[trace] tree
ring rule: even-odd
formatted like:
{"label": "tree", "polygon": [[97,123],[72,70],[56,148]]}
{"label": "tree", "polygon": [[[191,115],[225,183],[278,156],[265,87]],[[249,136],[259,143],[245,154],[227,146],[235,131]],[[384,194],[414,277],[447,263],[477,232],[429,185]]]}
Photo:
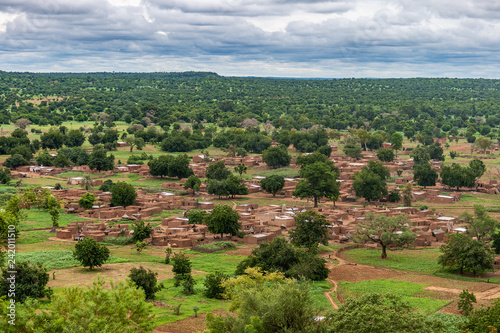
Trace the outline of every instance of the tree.
{"label": "tree", "polygon": [[180,179],[183,178],[188,177],[193,174],[193,170],[189,167],[189,158],[186,154],[182,154],[176,156],[169,160],[168,169],[168,176],[171,177],[176,177]]}
{"label": "tree", "polygon": [[14,169],[20,166],[28,165],[29,163],[29,161],[25,159],[22,155],[18,154],[15,154],[5,160],[4,165],[6,167],[10,169]]}
{"label": "tree", "polygon": [[68,167],[72,164],[71,163],[68,159],[65,154],[61,153],[59,153],[54,159],[54,166],[62,168],[67,167]]}
{"label": "tree", "polygon": [[132,282],[136,285],[137,288],[144,290],[145,298],[146,300],[151,299],[152,301],[155,297],[155,293],[159,291],[164,288],[163,284],[158,284],[157,279],[158,273],[154,272],[149,269],[145,270],[141,265],[140,268],[132,268],[128,276]]}
{"label": "tree", "polygon": [[403,137],[400,133],[394,132],[396,133],[393,133],[390,139],[390,143],[392,144],[392,148],[396,151],[396,158],[397,156],[397,151],[401,149],[402,149]]}
{"label": "tree", "polygon": [[116,206],[127,206],[132,205],[135,203],[137,195],[134,186],[125,182],[119,181],[113,185],[110,190],[112,195],[111,198],[111,205]]}
{"label": "tree", "polygon": [[381,259],[387,258],[387,249],[392,249],[392,247],[403,248],[412,244],[416,238],[416,234],[411,231],[411,221],[408,220],[407,216],[401,214],[394,217],[389,217],[371,214],[366,216],[366,219],[357,225],[355,229],[354,240],[355,242],[363,244],[369,242],[373,242],[378,244],[382,247]]}
{"label": "tree", "polygon": [[[33,332],[35,327],[38,333],[89,332],[91,327],[93,332],[107,332],[140,333],[152,332],[155,325],[155,318],[153,314],[153,304],[144,301],[144,293],[132,285],[131,281],[109,282],[110,287],[105,287],[106,280],[98,276],[89,287],[78,285],[62,289],[62,291],[53,296],[51,302],[47,304],[43,304],[37,301],[29,300],[24,304],[16,304],[16,315],[15,326],[11,325],[5,320],[0,321],[0,331],[7,332]],[[7,319],[8,300],[0,300],[0,316]]]}
{"label": "tree", "polygon": [[356,194],[356,196],[365,198],[368,202],[379,199],[386,195],[387,195],[387,187],[385,179],[382,179],[379,175],[365,167],[360,170],[362,171],[355,172],[353,177],[354,181],[352,187]]}
{"label": "tree", "polygon": [[318,148],[317,152],[322,154],[329,158],[331,155],[332,151],[332,147],[328,145],[324,145],[319,147]]}
{"label": "tree", "polygon": [[243,173],[246,173],[247,169],[247,168],[244,163],[239,163],[234,169],[240,176],[241,178]]}
{"label": "tree", "polygon": [[149,223],[145,224],[144,220],[139,220],[132,225],[132,228],[134,232],[132,236],[133,243],[134,242],[141,242],[145,239],[150,237],[152,233],[153,229],[151,225]]}
{"label": "tree", "polygon": [[291,157],[288,153],[286,146],[278,146],[276,147],[271,147],[267,149],[262,152],[262,158],[265,163],[270,167],[274,169],[277,168],[286,166],[290,165]]}
{"label": "tree", "polygon": [[299,176],[303,179],[298,183],[293,195],[302,199],[307,198],[313,198],[314,202],[314,207],[318,207],[318,202],[321,198],[325,197],[329,198],[338,194],[340,186],[336,179],[339,174],[332,170],[330,165],[320,162],[314,162],[316,163],[304,165],[299,171]]}
{"label": "tree", "polygon": [[321,162],[329,166],[331,170],[338,174],[339,172],[338,168],[334,165],[333,161],[330,161],[327,156],[318,152],[313,152],[313,153],[306,155],[302,155],[297,158],[296,165],[303,167],[306,165],[313,164],[317,162]]}
{"label": "tree", "polygon": [[493,143],[492,140],[489,139],[483,136],[479,136],[475,141],[475,145],[484,152],[485,157],[486,155],[486,150],[488,150],[492,144]]}
{"label": "tree", "polygon": [[486,171],[486,167],[482,161],[478,159],[474,159],[469,162],[469,167],[472,171],[474,175],[476,187],[477,187],[477,182],[482,176],[485,172]]}
{"label": "tree", "polygon": [[231,173],[225,166],[223,161],[217,161],[219,162],[210,163],[206,170],[205,174],[208,179],[222,180],[227,178]]}
{"label": "tree", "polygon": [[383,165],[380,161],[376,161],[370,160],[368,163],[368,170],[369,170],[380,176],[381,179],[385,180],[389,178],[390,176],[390,172],[388,168],[384,166]]}
{"label": "tree", "polygon": [[210,214],[206,216],[205,221],[209,231],[214,234],[220,234],[222,239],[224,233],[234,235],[238,232],[241,227],[241,223],[239,221],[240,216],[237,212],[233,210],[230,206],[224,205],[215,206]]}
{"label": "tree", "polygon": [[354,332],[361,333],[404,332],[426,333],[429,332],[442,332],[445,328],[442,322],[430,319],[414,310],[407,301],[402,300],[400,296],[389,294],[385,295],[376,293],[366,293],[356,297],[348,298],[344,304],[340,306],[338,310],[334,312],[328,322],[328,327],[330,332]]}
{"label": "tree", "polygon": [[89,157],[89,162],[88,162],[90,169],[94,169],[100,171],[113,170],[114,164],[114,155],[107,155],[107,153],[101,145],[96,145],[93,150]]}
{"label": "tree", "polygon": [[68,132],[64,137],[64,144],[68,147],[78,147],[82,146],[85,141],[85,136],[80,130],[76,129],[72,129],[68,131]]}
{"label": "tree", "polygon": [[243,300],[239,303],[233,302],[231,309],[238,310],[238,315],[222,317],[218,316],[214,317],[211,313],[207,314],[207,332],[212,333],[241,332],[315,332],[318,325],[323,325],[314,320],[317,311],[314,307],[309,292],[309,285],[293,280],[283,283],[273,283],[268,285],[267,288],[238,288],[238,299]]}
{"label": "tree", "polygon": [[103,182],[103,183],[99,188],[100,191],[106,192],[110,192],[112,187],[114,184],[112,180],[110,179],[108,179]]}
{"label": "tree", "polygon": [[25,130],[27,126],[29,126],[31,123],[31,121],[27,119],[23,118],[19,118],[15,123],[14,125],[17,127],[18,127],[23,130]]}
{"label": "tree", "polygon": [[[0,279],[0,296],[9,296],[10,299],[15,299],[16,303],[24,303],[27,298],[35,298],[52,297],[52,289],[46,286],[49,280],[49,275],[46,268],[39,263],[36,264],[28,262],[16,262],[11,268],[2,270],[2,279]],[[15,293],[12,295],[11,285],[14,281],[11,280],[11,273],[8,271],[15,271]]]}
{"label": "tree", "polygon": [[207,214],[204,210],[198,209],[190,209],[186,214],[186,216],[189,220],[189,224],[202,224]]}
{"label": "tree", "polygon": [[476,333],[489,332],[493,333],[497,331],[500,326],[500,299],[493,300],[493,305],[488,307],[482,307],[476,310],[471,311],[471,312],[467,317],[467,321],[465,321],[461,328],[465,332]]}
{"label": "tree", "polygon": [[345,142],[343,149],[344,153],[349,157],[359,159],[362,155],[362,149],[359,142],[355,137],[348,137],[344,140]]}
{"label": "tree", "polygon": [[446,243],[439,248],[443,254],[438,257],[438,264],[441,264],[445,268],[453,270],[458,270],[462,275],[464,271],[469,271],[474,274],[493,268],[493,255],[491,249],[486,245],[477,240],[473,240],[470,236],[463,234],[452,234]]}
{"label": "tree", "polygon": [[359,129],[356,131],[356,135],[364,146],[365,146],[365,150],[368,150],[367,146],[367,142],[370,141],[371,135],[369,132],[364,129]]}
{"label": "tree", "polygon": [[474,210],[474,216],[473,216],[467,212],[464,212],[458,217],[462,220],[467,224],[467,232],[471,237],[475,237],[479,241],[484,241],[493,237],[493,235],[498,227],[500,227],[500,223],[495,219],[489,216],[486,209],[483,205],[476,204],[473,206]]}
{"label": "tree", "polygon": [[496,255],[500,254],[500,231],[497,231],[493,236],[493,248]]}
{"label": "tree", "polygon": [[91,208],[94,204],[96,199],[93,193],[86,193],[82,195],[78,202],[81,207],[85,209],[87,209]]}
{"label": "tree", "polygon": [[204,282],[205,290],[205,296],[208,298],[218,299],[222,299],[225,292],[225,288],[222,283],[229,278],[229,276],[216,270],[215,272],[207,275]]}
{"label": "tree", "polygon": [[436,181],[438,177],[436,170],[432,169],[429,163],[422,163],[424,164],[419,164],[415,165],[414,172],[414,176],[413,178],[419,186],[423,186],[424,188],[427,186],[434,186],[436,185]]}
{"label": "tree", "polygon": [[413,158],[414,164],[414,166],[421,164],[427,163],[429,162],[431,158],[428,152],[425,147],[421,146],[416,146],[418,147],[414,148],[410,154],[410,157]]}
{"label": "tree", "polygon": [[191,275],[191,263],[189,259],[185,255],[183,252],[176,252],[172,258],[173,264],[172,272],[174,273],[174,286],[178,286]]}
{"label": "tree", "polygon": [[85,175],[83,178],[82,182],[80,184],[81,187],[87,191],[88,191],[94,186],[94,182],[92,179],[90,175]]}
{"label": "tree", "polygon": [[229,196],[233,197],[237,195],[244,195],[248,194],[248,190],[246,186],[240,178],[232,174],[231,174],[225,179],[221,180],[217,180],[213,179],[209,180],[207,186],[207,190],[208,194],[218,195],[219,197],[224,196],[229,197]]}
{"label": "tree", "polygon": [[473,310],[473,303],[477,303],[476,297],[473,293],[469,293],[467,288],[460,293],[459,297],[460,299],[458,303],[458,307],[460,314],[464,316],[468,316]]}
{"label": "tree", "polygon": [[9,183],[11,179],[10,176],[11,174],[10,169],[6,168],[0,168],[0,183],[3,184],[7,184]]}
{"label": "tree", "polygon": [[283,176],[275,175],[270,175],[272,176],[268,176],[260,181],[260,185],[264,191],[270,193],[275,197],[277,193],[281,191],[283,189],[285,182],[285,180]]}
{"label": "tree", "polygon": [[381,148],[383,149],[379,149],[377,153],[377,156],[380,161],[387,162],[392,162],[394,159],[394,150],[390,148]]}
{"label": "tree", "polygon": [[192,189],[193,193],[193,195],[198,191],[201,185],[201,181],[198,177],[194,175],[190,175],[184,185],[183,184],[184,189]]}
{"label": "tree", "polygon": [[439,143],[437,142],[433,144],[428,146],[425,148],[429,156],[432,160],[440,161],[444,161],[445,159],[444,155],[443,154],[443,149]]}
{"label": "tree", "polygon": [[150,167],[149,173],[153,176],[159,176],[162,178],[169,175],[169,166],[173,157],[170,155],[163,155],[149,161],[148,163],[149,169]]}
{"label": "tree", "polygon": [[473,170],[469,167],[462,167],[456,163],[452,163],[451,167],[447,165],[442,167],[442,170],[440,176],[442,180],[442,183],[450,187],[456,187],[457,191],[462,187],[473,187],[475,182],[475,175]]}
{"label": "tree", "polygon": [[89,266],[89,270],[91,270],[95,267],[99,267],[103,264],[109,259],[110,253],[109,249],[106,246],[98,244],[94,239],[86,236],[83,240],[76,243],[73,253],[74,258],[78,261],[85,267]]}
{"label": "tree", "polygon": [[318,243],[320,243],[327,246],[329,238],[327,226],[329,225],[324,216],[312,210],[305,211],[307,212],[297,214],[294,218],[295,220],[295,229],[290,230],[289,233],[293,245],[300,247],[306,247],[310,250],[317,249]]}
{"label": "tree", "polygon": [[64,135],[58,129],[52,128],[48,131],[48,132],[44,133],[40,136],[41,144],[43,149],[52,149],[56,150],[61,148],[63,146],[64,140]]}

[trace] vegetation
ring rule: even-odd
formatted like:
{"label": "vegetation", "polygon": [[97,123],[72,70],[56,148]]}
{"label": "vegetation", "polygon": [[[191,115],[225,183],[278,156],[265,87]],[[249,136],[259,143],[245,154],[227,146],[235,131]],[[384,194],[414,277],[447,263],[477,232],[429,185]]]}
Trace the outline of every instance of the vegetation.
{"label": "vegetation", "polygon": [[74,258],[81,263],[83,267],[89,267],[89,270],[91,270],[95,267],[99,267],[103,264],[109,259],[110,253],[109,249],[103,245],[99,245],[93,238],[87,237],[75,244],[75,247],[73,253]]}
{"label": "vegetation", "polygon": [[321,162],[316,162],[311,164],[304,164],[301,168],[299,172],[300,177],[303,178],[297,185],[293,195],[302,198],[312,198],[314,201],[314,207],[318,207],[319,200],[324,197],[329,198],[337,197],[339,195],[340,185],[336,180],[339,174],[333,169],[331,165]]}
{"label": "vegetation", "polygon": [[157,277],[158,273],[153,272],[149,269],[145,269],[141,265],[140,268],[131,268],[129,276],[130,280],[134,283],[136,287],[142,289],[145,295],[145,299],[155,299],[155,293],[159,291],[163,288],[163,284],[157,284]]}
{"label": "vegetation", "polygon": [[[2,270],[2,277],[0,280],[0,295],[13,299],[18,303],[24,303],[29,298],[36,299],[46,297],[51,297],[53,293],[52,289],[46,286],[49,280],[49,275],[46,268],[39,263],[35,264],[28,262],[19,262],[10,267]],[[16,272],[14,281],[11,280],[11,270]],[[15,283],[15,289],[11,288],[11,283]]]}
{"label": "vegetation", "polygon": [[328,245],[328,231],[326,226],[329,225],[324,216],[312,210],[305,211],[307,212],[297,214],[294,218],[296,228],[289,231],[292,244],[299,247],[305,247],[309,249],[309,251],[316,251],[319,243],[324,245]]}
{"label": "vegetation", "polygon": [[283,189],[285,182],[285,180],[283,176],[276,175],[272,175],[265,178],[260,181],[260,185],[264,191],[270,193],[275,197],[277,193]]}
{"label": "vegetation", "polygon": [[127,206],[132,205],[135,203],[137,195],[136,191],[133,185],[129,184],[125,182],[121,182],[119,181],[112,186],[110,190],[112,195],[111,198],[111,204],[114,206]]}
{"label": "vegetation", "polygon": [[235,211],[229,206],[225,205],[219,205],[214,207],[211,213],[205,217],[204,221],[208,228],[209,232],[216,234],[220,234],[222,239],[224,233],[234,235],[236,235],[241,227],[241,223],[239,221],[239,214]]}

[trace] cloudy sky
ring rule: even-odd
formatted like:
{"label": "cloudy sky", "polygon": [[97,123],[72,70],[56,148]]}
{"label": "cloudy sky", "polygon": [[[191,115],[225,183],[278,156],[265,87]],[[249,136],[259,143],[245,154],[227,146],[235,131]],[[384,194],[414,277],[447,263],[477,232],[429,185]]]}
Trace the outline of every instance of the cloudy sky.
{"label": "cloudy sky", "polygon": [[0,70],[15,71],[71,71],[75,72],[104,71],[148,72],[155,71],[211,71],[230,76],[329,77],[477,77],[500,78],[500,0],[399,0],[389,1],[367,0],[168,0],[0,0]]}

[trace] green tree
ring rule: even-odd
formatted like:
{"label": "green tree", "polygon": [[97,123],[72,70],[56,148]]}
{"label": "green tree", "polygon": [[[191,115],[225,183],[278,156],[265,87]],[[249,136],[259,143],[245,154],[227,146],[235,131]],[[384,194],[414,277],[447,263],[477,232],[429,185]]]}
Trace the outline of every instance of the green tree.
{"label": "green tree", "polygon": [[189,220],[189,224],[202,224],[207,214],[204,210],[198,209],[190,209],[186,214],[186,216]]}
{"label": "green tree", "polygon": [[467,232],[471,237],[475,237],[479,241],[484,241],[493,237],[493,235],[499,226],[500,228],[500,223],[494,218],[488,215],[485,206],[477,204],[473,205],[474,211],[474,216],[473,216],[467,212],[464,212],[458,217],[467,224]]}
{"label": "green tree", "polygon": [[340,186],[336,179],[338,175],[334,170],[333,172],[330,165],[320,162],[314,162],[316,163],[304,165],[300,170],[299,174],[302,179],[297,185],[293,195],[302,199],[307,198],[313,198],[314,202],[314,207],[318,207],[318,202],[321,198],[325,197],[329,198],[339,193]]}
{"label": "green tree", "polygon": [[159,176],[162,178],[169,175],[169,166],[173,157],[170,155],[163,155],[149,161],[148,163],[149,169],[150,167],[149,173],[153,176]]}
{"label": "green tree", "polygon": [[78,202],[81,207],[85,209],[90,209],[94,204],[96,199],[93,193],[86,193],[82,195]]}
{"label": "green tree", "polygon": [[172,271],[174,274],[174,286],[178,286],[189,276],[191,276],[191,263],[188,257],[187,258],[183,252],[178,252],[174,254],[172,259],[173,265]]}
{"label": "green tree", "polygon": [[377,200],[388,194],[387,193],[387,186],[386,181],[377,174],[366,167],[363,167],[361,171],[355,172],[353,177],[354,181],[352,187],[358,197],[363,197],[369,202],[373,200]]}
{"label": "green tree", "polygon": [[229,276],[216,270],[215,272],[207,275],[204,282],[205,290],[204,294],[208,298],[218,299],[222,299],[225,292],[225,288],[222,283],[229,278]]}
{"label": "green tree", "polygon": [[94,186],[94,182],[92,179],[90,175],[85,175],[83,178],[82,182],[80,184],[81,187],[87,191],[88,191]]}
{"label": "green tree", "polygon": [[4,163],[4,167],[6,167],[10,169],[14,169],[20,166],[28,165],[29,163],[29,161],[25,159],[22,155],[18,154],[15,154],[10,157],[6,159]]}
{"label": "green tree", "polygon": [[413,178],[419,186],[423,186],[424,188],[427,186],[434,186],[436,185],[436,181],[438,177],[436,170],[432,169],[429,163],[422,163],[424,164],[419,164],[415,165],[414,172],[414,176]]}
{"label": "green tree", "polygon": [[113,170],[114,164],[114,156],[109,154],[109,157],[104,149],[101,145],[96,145],[93,150],[89,157],[89,165],[90,169],[94,169],[100,171]]}
{"label": "green tree", "polygon": [[163,284],[158,284],[157,277],[158,273],[154,272],[149,269],[145,269],[141,265],[140,268],[132,268],[128,276],[130,279],[136,286],[139,290],[139,288],[143,290],[145,295],[145,299],[149,299],[153,300],[155,297],[155,293],[159,291],[164,288]]}
{"label": "green tree", "polygon": [[397,151],[401,149],[402,149],[403,140],[403,136],[399,133],[395,132],[396,133],[393,133],[390,139],[390,143],[392,144],[392,148],[396,151],[396,158],[397,156]]}
{"label": "green tree", "polygon": [[349,157],[359,159],[362,155],[362,149],[359,142],[353,137],[348,137],[344,140],[345,142],[343,149],[344,153]]}
{"label": "green tree", "polygon": [[241,223],[239,221],[239,214],[235,211],[229,206],[225,205],[219,205],[215,206],[210,214],[206,216],[205,221],[209,231],[214,234],[220,234],[222,239],[224,233],[234,235],[238,232],[241,227]]}
{"label": "green tree", "polygon": [[183,178],[188,177],[193,174],[193,170],[189,167],[189,158],[186,154],[182,154],[176,156],[171,159],[168,165],[168,176],[171,177],[176,177],[180,179]]}
{"label": "green tree", "polygon": [[288,153],[286,146],[278,146],[276,147],[271,147],[267,149],[262,152],[262,158],[265,163],[270,167],[274,169],[277,168],[286,166],[290,165],[291,157]]}
{"label": "green tree", "polygon": [[135,203],[137,195],[136,191],[133,185],[123,182],[119,181],[113,185],[110,190],[112,195],[111,198],[111,205],[116,206],[127,206],[132,205]]}
{"label": "green tree", "polygon": [[283,176],[275,175],[270,175],[272,176],[268,176],[260,181],[260,185],[264,191],[270,193],[275,197],[277,193],[283,189],[285,182],[285,180]]}
{"label": "green tree", "polygon": [[393,161],[395,156],[394,154],[394,150],[390,148],[381,148],[383,149],[379,149],[377,153],[377,156],[380,161],[387,162],[391,162]]}
{"label": "green tree", "polygon": [[54,162],[54,166],[62,168],[67,167],[68,167],[72,164],[71,163],[68,159],[65,154],[61,153],[59,153],[54,159],[53,164]]}
{"label": "green tree", "polygon": [[362,145],[363,144],[365,146],[365,150],[368,150],[367,146],[367,142],[369,142],[371,138],[371,134],[367,131],[364,129],[359,129],[356,131],[356,135],[359,139]]}
{"label": "green tree", "polygon": [[488,150],[492,144],[493,143],[492,140],[489,139],[483,136],[479,136],[475,141],[475,145],[484,152],[485,157],[486,155],[486,150]]}
{"label": "green tree", "polygon": [[306,247],[309,251],[317,249],[318,243],[325,245],[327,245],[329,239],[327,226],[329,225],[324,216],[315,211],[309,210],[305,212],[297,214],[294,218],[295,220],[295,229],[291,229],[289,232],[292,244],[299,247]]}
{"label": "green tree", "polygon": [[410,183],[408,183],[404,188],[402,192],[403,202],[405,207],[410,207],[412,206],[413,194],[413,185]]}
{"label": "green tree", "polygon": [[6,168],[0,168],[0,183],[3,184],[9,184],[10,180],[11,180],[10,176],[11,174],[10,169]]}
{"label": "green tree", "polygon": [[234,169],[240,176],[241,178],[243,173],[246,173],[247,169],[247,168],[244,163],[239,163]]}
{"label": "green tree", "polygon": [[149,238],[151,235],[153,230],[152,226],[148,223],[149,224],[145,224],[144,220],[139,220],[132,225],[132,228],[134,232],[132,236],[132,237],[133,242],[141,242],[145,239]]}
{"label": "green tree", "polygon": [[371,214],[366,216],[366,219],[356,225],[354,237],[355,242],[363,244],[369,242],[373,242],[378,244],[382,247],[381,259],[387,258],[387,249],[392,249],[392,247],[403,248],[412,244],[416,238],[416,234],[411,231],[411,223],[406,216],[401,214],[394,217],[389,217]]}
{"label": "green tree", "polygon": [[497,231],[493,236],[493,247],[495,254],[500,254],[500,231]]}
{"label": "green tree", "polygon": [[[0,296],[9,296],[10,299],[15,299],[16,302],[24,303],[27,298],[35,298],[52,297],[52,289],[46,286],[49,280],[49,275],[46,268],[39,263],[36,264],[28,262],[17,262],[11,268],[2,270],[2,279],[0,279]],[[15,291],[14,295],[9,295],[12,294],[11,282],[15,282]],[[11,273],[8,271],[15,271],[15,281],[11,281]]]}
{"label": "green tree", "polygon": [[428,152],[425,147],[421,146],[416,146],[418,147],[414,148],[410,154],[410,157],[413,158],[414,164],[415,165],[427,163],[429,162],[431,158]]}
{"label": "green tree", "polygon": [[478,159],[474,159],[469,162],[469,167],[472,171],[474,175],[475,179],[475,184],[477,188],[477,182],[482,176],[485,172],[486,171],[486,167],[482,161]]}
{"label": "green tree", "polygon": [[55,150],[59,149],[63,146],[64,140],[64,135],[58,129],[52,128],[47,131],[49,132],[44,133],[40,136],[41,144],[43,149],[51,149]]}
{"label": "green tree", "polygon": [[100,191],[106,192],[110,192],[112,187],[114,184],[112,180],[110,179],[108,179],[103,182],[103,183],[99,188]]}
{"label": "green tree", "polygon": [[442,180],[442,183],[450,187],[456,187],[457,191],[462,187],[473,187],[475,182],[475,176],[474,172],[471,168],[467,167],[463,167],[456,163],[452,163],[452,166],[447,165],[442,167],[442,170],[440,176]]}
{"label": "green tree", "polygon": [[426,147],[426,151],[428,152],[429,156],[432,160],[440,161],[444,161],[445,159],[444,155],[443,154],[443,149],[439,143],[437,142],[433,144]]}
{"label": "green tree", "polygon": [[493,333],[498,331],[500,327],[500,299],[493,300],[493,305],[488,307],[482,307],[476,310],[471,311],[467,318],[467,321],[465,321],[461,328],[465,332],[476,333],[489,332]]}
{"label": "green tree", "polygon": [[194,175],[190,175],[187,180],[183,185],[184,189],[192,189],[193,193],[193,195],[198,191],[201,185],[201,181],[198,177]]}
{"label": "green tree", "polygon": [[440,321],[428,319],[425,315],[421,314],[413,309],[408,302],[403,300],[398,296],[390,294],[385,295],[374,293],[367,293],[356,297],[348,298],[344,304],[340,306],[338,310],[334,312],[328,322],[328,327],[330,332],[343,332],[374,333],[391,332],[400,333],[413,332],[418,333],[441,332],[446,328]]}
{"label": "green tree", "polygon": [[388,168],[384,166],[383,165],[380,161],[376,161],[370,160],[368,163],[368,170],[369,170],[380,176],[381,179],[385,180],[389,178],[390,176],[390,172]]}
{"label": "green tree", "polygon": [[467,288],[460,293],[459,297],[460,299],[458,303],[458,308],[460,313],[464,316],[468,316],[473,310],[473,303],[477,303],[476,297],[473,293],[469,293]]}
{"label": "green tree", "polygon": [[443,253],[438,259],[438,264],[442,265],[445,268],[453,270],[458,270],[462,275],[464,271],[469,271],[475,274],[493,268],[493,255],[491,249],[486,245],[477,240],[473,240],[470,236],[463,234],[452,234],[446,243],[439,248]]}
{"label": "green tree", "polygon": [[91,270],[95,267],[99,267],[103,264],[109,259],[110,253],[109,249],[106,246],[98,244],[94,239],[86,236],[83,240],[76,243],[73,253],[74,258],[81,263],[83,267],[89,267],[89,270]]}
{"label": "green tree", "polygon": [[68,147],[78,147],[82,146],[85,141],[85,136],[80,130],[76,129],[70,129],[64,136],[64,144]]}
{"label": "green tree", "polygon": [[[7,332],[33,332],[36,327],[36,332],[45,333],[88,332],[91,327],[93,332],[106,332],[141,333],[152,332],[155,325],[155,318],[153,314],[153,305],[144,301],[144,293],[139,290],[128,281],[122,281],[118,283],[110,282],[111,287],[105,287],[106,280],[98,277],[91,286],[83,286],[79,285],[62,289],[62,291],[53,296],[51,302],[47,304],[43,304],[37,301],[29,300],[24,304],[16,304],[16,317],[15,326],[11,325],[5,320],[0,321],[0,331]],[[8,300],[1,300],[0,317],[7,318]]]}
{"label": "green tree", "polygon": [[206,168],[206,172],[205,174],[207,179],[211,179],[220,180],[226,179],[231,173],[225,166],[223,161],[217,161],[219,162],[210,163],[208,167]]}

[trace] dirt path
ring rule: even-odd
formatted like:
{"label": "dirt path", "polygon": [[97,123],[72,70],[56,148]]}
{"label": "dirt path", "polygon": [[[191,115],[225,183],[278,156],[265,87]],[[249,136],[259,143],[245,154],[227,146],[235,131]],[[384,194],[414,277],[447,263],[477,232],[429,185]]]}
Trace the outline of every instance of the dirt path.
{"label": "dirt path", "polygon": [[[500,298],[500,287],[498,286],[493,286],[489,289],[481,292],[475,293],[476,298],[480,300],[489,300],[493,299]],[[426,290],[442,292],[445,292],[459,295],[462,291],[461,289],[447,288],[431,286],[424,288]]]}

